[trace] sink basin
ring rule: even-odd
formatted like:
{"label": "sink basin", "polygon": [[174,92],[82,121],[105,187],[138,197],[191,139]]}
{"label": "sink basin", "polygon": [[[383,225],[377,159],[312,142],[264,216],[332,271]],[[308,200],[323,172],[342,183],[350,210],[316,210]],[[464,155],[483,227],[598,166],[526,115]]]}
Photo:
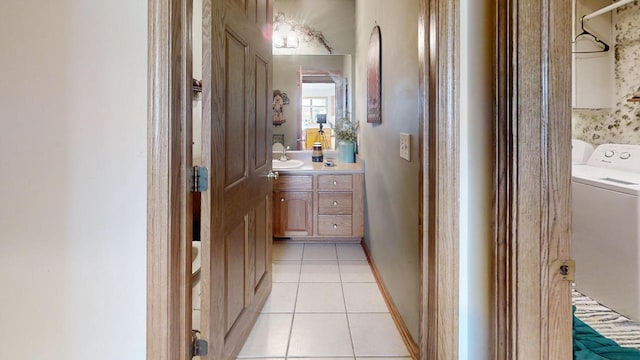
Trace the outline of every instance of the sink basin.
{"label": "sink basin", "polygon": [[272,167],[274,170],[285,169],[292,169],[300,167],[305,164],[304,163],[304,162],[300,160],[292,159],[286,161],[282,161],[274,159],[272,162]]}

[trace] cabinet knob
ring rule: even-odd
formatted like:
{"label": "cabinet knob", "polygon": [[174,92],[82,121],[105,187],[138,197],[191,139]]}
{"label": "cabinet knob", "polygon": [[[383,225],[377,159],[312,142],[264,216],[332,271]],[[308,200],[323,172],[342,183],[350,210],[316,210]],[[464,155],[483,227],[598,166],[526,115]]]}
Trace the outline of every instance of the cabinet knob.
{"label": "cabinet knob", "polygon": [[337,181],[335,179],[333,182],[333,185],[337,185]]}
{"label": "cabinet knob", "polygon": [[337,224],[333,224],[333,228],[336,229],[338,228],[338,225]]}
{"label": "cabinet knob", "polygon": [[333,206],[337,206],[338,204],[338,202],[337,201],[333,201]]}
{"label": "cabinet knob", "polygon": [[280,202],[285,202],[285,198],[283,197],[281,197],[280,200]]}

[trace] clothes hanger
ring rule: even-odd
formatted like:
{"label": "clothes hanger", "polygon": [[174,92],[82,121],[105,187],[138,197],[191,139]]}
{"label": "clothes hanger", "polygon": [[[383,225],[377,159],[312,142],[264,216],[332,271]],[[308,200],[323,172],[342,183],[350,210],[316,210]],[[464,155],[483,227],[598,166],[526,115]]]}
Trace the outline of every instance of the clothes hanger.
{"label": "clothes hanger", "polygon": [[609,51],[610,47],[610,46],[596,36],[585,29],[584,24],[584,16],[580,18],[580,24],[582,32],[575,37],[574,39],[574,43],[579,37],[584,36],[588,36],[592,38],[594,42],[598,43],[598,44],[602,45],[603,49],[602,50],[590,51],[576,51],[572,52],[575,54],[596,53],[601,53]]}

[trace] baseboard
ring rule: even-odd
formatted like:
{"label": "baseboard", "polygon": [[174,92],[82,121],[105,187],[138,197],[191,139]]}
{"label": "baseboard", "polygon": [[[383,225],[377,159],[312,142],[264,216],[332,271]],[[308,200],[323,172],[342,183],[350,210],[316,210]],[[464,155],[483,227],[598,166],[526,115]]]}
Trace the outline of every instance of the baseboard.
{"label": "baseboard", "polygon": [[419,352],[417,344],[413,338],[393,301],[391,297],[373,260],[369,249],[365,241],[362,241],[362,246],[365,252],[375,278],[386,304],[404,342],[413,360],[419,360]]}
{"label": "baseboard", "polygon": [[362,242],[362,238],[354,238],[346,237],[348,238],[325,237],[273,237],[273,243],[288,243],[290,244],[295,243],[304,244],[325,243],[329,244],[333,243],[338,244],[359,244]]}

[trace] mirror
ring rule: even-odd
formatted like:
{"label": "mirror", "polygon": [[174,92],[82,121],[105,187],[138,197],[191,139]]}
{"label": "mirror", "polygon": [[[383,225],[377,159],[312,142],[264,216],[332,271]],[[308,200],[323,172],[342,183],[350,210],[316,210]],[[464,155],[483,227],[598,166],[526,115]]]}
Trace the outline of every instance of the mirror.
{"label": "mirror", "polygon": [[301,103],[302,109],[300,121],[301,121],[302,137],[306,140],[303,142],[305,150],[311,148],[315,142],[321,142],[323,149],[334,149],[332,138],[332,127],[340,111],[337,110],[341,103],[336,92],[338,88],[334,82],[305,82],[305,77],[303,74]]}
{"label": "mirror", "polygon": [[[314,142],[322,142],[325,149],[335,149],[335,138],[331,129],[336,120],[351,110],[351,104],[352,62],[351,55],[273,55],[273,79],[274,101],[273,141],[297,150],[309,150]],[[317,115],[327,115],[325,120],[322,116]],[[322,132],[320,127],[322,123]]]}

